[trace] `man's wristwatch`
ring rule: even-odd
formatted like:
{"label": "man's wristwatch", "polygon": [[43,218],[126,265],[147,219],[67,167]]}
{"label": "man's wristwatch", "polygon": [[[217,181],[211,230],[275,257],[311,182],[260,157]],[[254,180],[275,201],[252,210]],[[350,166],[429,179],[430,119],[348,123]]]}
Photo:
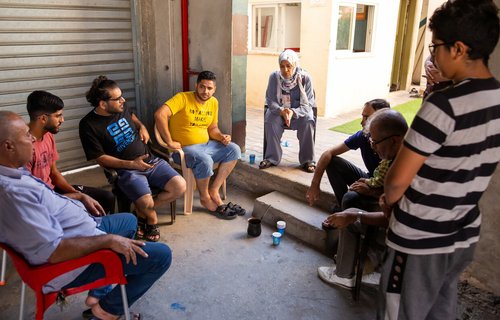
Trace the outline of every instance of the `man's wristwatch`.
{"label": "man's wristwatch", "polygon": [[359,211],[358,210],[357,215],[356,222],[361,223],[361,218],[364,213],[365,212]]}

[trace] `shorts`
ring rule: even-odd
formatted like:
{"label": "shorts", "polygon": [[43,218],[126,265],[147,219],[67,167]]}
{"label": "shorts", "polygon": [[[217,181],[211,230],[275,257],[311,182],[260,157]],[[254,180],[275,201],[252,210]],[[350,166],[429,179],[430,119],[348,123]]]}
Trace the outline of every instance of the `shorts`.
{"label": "shorts", "polygon": [[147,194],[151,194],[151,186],[163,190],[168,181],[169,181],[174,177],[179,175],[166,161],[160,158],[154,158],[147,162],[154,166],[146,171],[122,169],[117,169],[118,178],[117,185],[130,201],[134,202],[138,199]]}

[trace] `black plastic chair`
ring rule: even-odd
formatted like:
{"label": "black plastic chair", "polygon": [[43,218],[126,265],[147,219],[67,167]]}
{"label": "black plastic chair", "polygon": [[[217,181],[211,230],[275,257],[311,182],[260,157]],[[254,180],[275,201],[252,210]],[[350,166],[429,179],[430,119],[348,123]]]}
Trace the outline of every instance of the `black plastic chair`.
{"label": "black plastic chair", "polygon": [[378,228],[375,226],[368,226],[365,233],[360,235],[360,242],[358,246],[358,256],[356,276],[355,281],[355,285],[352,291],[353,299],[354,301],[358,301],[362,284],[362,279],[364,267],[370,243],[374,242],[376,237]]}

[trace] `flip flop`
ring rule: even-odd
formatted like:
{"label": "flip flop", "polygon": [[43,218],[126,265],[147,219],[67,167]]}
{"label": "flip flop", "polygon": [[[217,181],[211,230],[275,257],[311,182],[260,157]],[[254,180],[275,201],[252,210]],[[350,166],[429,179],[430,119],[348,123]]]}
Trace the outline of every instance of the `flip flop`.
{"label": "flip flop", "polygon": [[225,205],[220,205],[217,207],[215,211],[209,211],[209,213],[221,219],[227,220],[231,220],[236,218],[237,216],[236,212],[224,204]]}
{"label": "flip flop", "polygon": [[236,214],[240,216],[244,216],[246,214],[246,210],[239,205],[238,204],[234,204],[231,202],[230,201],[227,205],[228,208],[236,212]]}

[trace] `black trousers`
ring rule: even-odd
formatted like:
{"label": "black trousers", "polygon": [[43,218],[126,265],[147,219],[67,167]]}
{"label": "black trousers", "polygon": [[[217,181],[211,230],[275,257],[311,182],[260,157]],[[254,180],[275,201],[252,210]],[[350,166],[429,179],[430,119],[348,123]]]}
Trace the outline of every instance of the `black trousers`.
{"label": "black trousers", "polygon": [[[76,190],[81,192],[91,197],[97,201],[103,208],[106,213],[115,213],[115,197],[113,193],[109,191],[99,188],[92,187],[80,185],[72,185]],[[59,193],[64,194],[56,187],[54,190]]]}

